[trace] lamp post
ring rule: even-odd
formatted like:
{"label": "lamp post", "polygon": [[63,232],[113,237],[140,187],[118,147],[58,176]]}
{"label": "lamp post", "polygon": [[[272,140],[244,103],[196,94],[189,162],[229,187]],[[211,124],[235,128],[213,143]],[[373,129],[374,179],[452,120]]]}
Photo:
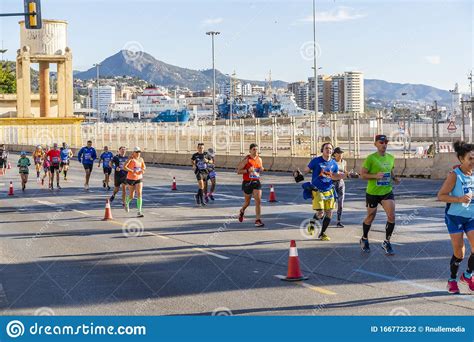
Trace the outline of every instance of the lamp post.
{"label": "lamp post", "polygon": [[99,83],[99,69],[101,65],[100,63],[93,64],[94,67],[96,67],[97,86],[97,118],[99,121],[100,117],[100,101],[99,94],[100,90]]}
{"label": "lamp post", "polygon": [[211,36],[212,46],[212,58],[213,78],[213,119],[215,122],[216,118],[215,102],[216,91],[215,86],[216,88],[216,82],[215,63],[214,44],[214,38],[215,36],[220,34],[220,32],[216,31],[209,31],[205,34]]}
{"label": "lamp post", "polygon": [[318,141],[318,130],[319,126],[318,119],[318,85],[317,70],[318,70],[317,66],[317,62],[316,39],[316,11],[315,0],[312,1],[313,8],[313,60],[314,78],[315,98],[314,102],[315,116],[315,153],[317,153]]}

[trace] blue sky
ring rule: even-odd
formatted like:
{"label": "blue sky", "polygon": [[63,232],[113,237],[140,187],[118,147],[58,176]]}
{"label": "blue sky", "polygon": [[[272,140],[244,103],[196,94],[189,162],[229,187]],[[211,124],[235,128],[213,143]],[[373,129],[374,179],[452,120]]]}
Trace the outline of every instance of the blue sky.
{"label": "blue sky", "polygon": [[[216,68],[225,73],[235,71],[239,78],[264,80],[271,69],[273,78],[288,81],[305,80],[312,72],[312,0],[199,1],[112,0],[42,0],[43,18],[62,19],[69,21],[69,44],[74,53],[74,69],[83,70],[126,47],[141,48],[158,59],[174,65],[196,69],[211,68],[211,42],[205,31],[216,30],[222,32],[216,39]],[[367,78],[374,78],[403,83],[422,83],[449,90],[457,81],[463,91],[468,91],[467,73],[474,65],[473,34],[474,13],[472,0],[418,1],[393,0],[365,1],[318,0],[317,5],[317,39],[320,53],[318,65],[322,67],[321,73],[329,74],[352,70],[362,70]],[[6,56],[12,59],[19,44],[19,30],[16,18],[0,18],[0,39],[9,51]],[[0,12],[15,12],[22,9],[22,0],[0,0]]]}

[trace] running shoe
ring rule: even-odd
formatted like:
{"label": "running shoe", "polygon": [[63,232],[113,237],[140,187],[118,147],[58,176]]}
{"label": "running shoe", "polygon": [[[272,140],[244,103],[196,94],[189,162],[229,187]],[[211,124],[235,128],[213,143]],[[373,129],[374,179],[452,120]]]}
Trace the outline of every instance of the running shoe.
{"label": "running shoe", "polygon": [[330,241],[329,235],[328,237],[325,233],[323,233],[319,235],[318,239],[322,241]]}
{"label": "running shoe", "polygon": [[107,191],[110,191],[111,189],[111,187],[109,186],[107,186]]}
{"label": "running shoe", "polygon": [[205,207],[206,205],[206,203],[205,202],[201,200],[200,203],[201,201],[201,207]]}
{"label": "running shoe", "polygon": [[344,228],[345,227],[341,222],[337,222],[336,227],[340,228]]}
{"label": "running shoe", "polygon": [[144,217],[143,213],[139,211],[137,214],[137,217],[141,218]]}
{"label": "running shoe", "polygon": [[22,188],[23,193],[25,190],[25,185],[23,183]]}
{"label": "running shoe", "polygon": [[384,241],[381,246],[384,250],[386,255],[391,256],[395,254],[390,242],[388,241]]}
{"label": "running shoe", "polygon": [[57,187],[59,190],[62,189],[60,185],[58,184],[57,183]]}
{"label": "running shoe", "polygon": [[307,227],[307,231],[309,235],[313,236],[315,232],[314,222],[311,220]]}
{"label": "running shoe", "polygon": [[89,191],[89,185],[85,184],[84,186],[84,190],[87,191]]}
{"label": "running shoe", "polygon": [[115,198],[115,195],[111,195],[113,196],[110,196],[109,200],[111,204],[114,200]]}
{"label": "running shoe", "polygon": [[197,195],[194,195],[196,203],[199,207],[200,204],[200,199],[199,195],[195,194]]}
{"label": "running shoe", "polygon": [[105,180],[102,181],[103,185],[103,188],[106,188],[106,184]]}
{"label": "running shoe", "polygon": [[471,292],[474,292],[474,281],[471,275],[471,278],[467,278],[465,275],[465,273],[463,273],[460,278],[460,282],[466,284]]}
{"label": "running shoe", "polygon": [[211,192],[209,195],[209,197],[213,202],[215,200],[213,195]]}
{"label": "running shoe", "polygon": [[125,203],[124,208],[125,212],[127,212],[127,214],[130,210],[129,205]]}
{"label": "running shoe", "polygon": [[455,280],[448,280],[447,287],[449,293],[454,294],[459,294],[460,292],[457,281]]}
{"label": "running shoe", "polygon": [[367,253],[370,253],[370,248],[368,239],[365,239],[361,238],[360,241],[360,246],[362,250],[363,251]]}
{"label": "running shoe", "polygon": [[239,213],[238,221],[241,222],[243,222],[244,216],[244,211],[241,209]]}
{"label": "running shoe", "polygon": [[209,197],[207,196],[206,195],[204,199],[205,203],[208,203],[209,201]]}
{"label": "running shoe", "polygon": [[41,181],[40,177],[37,177],[37,183],[40,183]]}
{"label": "running shoe", "polygon": [[258,218],[255,222],[255,226],[258,227],[264,227],[264,223],[259,219]]}

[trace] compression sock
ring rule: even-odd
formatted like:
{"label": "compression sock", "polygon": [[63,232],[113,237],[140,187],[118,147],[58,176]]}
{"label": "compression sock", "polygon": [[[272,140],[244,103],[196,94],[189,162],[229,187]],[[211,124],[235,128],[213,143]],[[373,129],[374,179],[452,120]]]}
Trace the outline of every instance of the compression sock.
{"label": "compression sock", "polygon": [[322,235],[327,229],[331,221],[331,218],[327,216],[324,216],[322,223],[322,227],[320,235]]}
{"label": "compression sock", "polygon": [[129,205],[132,200],[132,197],[131,199],[128,195],[126,198],[126,205],[129,206]]}
{"label": "compression sock", "polygon": [[37,178],[40,178],[40,173],[41,172],[37,171]]}
{"label": "compression sock", "polygon": [[142,210],[142,197],[138,197],[137,200],[137,208],[140,213]]}
{"label": "compression sock", "polygon": [[395,223],[389,222],[387,222],[386,225],[385,230],[386,228],[386,241],[389,241],[393,233],[395,227]]}
{"label": "compression sock", "polygon": [[457,274],[459,267],[459,266],[463,259],[459,259],[457,258],[453,255],[451,259],[450,263],[451,279],[455,279],[457,278]]}
{"label": "compression sock", "polygon": [[363,223],[363,237],[364,239],[368,239],[368,234],[370,230],[371,226],[372,225],[368,224]]}
{"label": "compression sock", "polygon": [[467,269],[464,274],[466,278],[469,278],[470,280],[473,271],[474,269],[474,253],[472,253],[469,258],[468,261],[468,265]]}

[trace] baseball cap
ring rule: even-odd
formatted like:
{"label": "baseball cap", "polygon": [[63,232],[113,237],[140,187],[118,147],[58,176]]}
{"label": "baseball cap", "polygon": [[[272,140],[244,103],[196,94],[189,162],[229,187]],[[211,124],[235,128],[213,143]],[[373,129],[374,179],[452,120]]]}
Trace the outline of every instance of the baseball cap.
{"label": "baseball cap", "polygon": [[375,137],[375,141],[389,142],[389,141],[386,135],[380,134],[382,135],[376,135]]}
{"label": "baseball cap", "polygon": [[140,147],[136,146],[136,148],[135,146],[133,151],[136,152],[141,152],[141,151]]}
{"label": "baseball cap", "polygon": [[339,147],[336,147],[333,151],[333,153],[341,154],[345,152]]}
{"label": "baseball cap", "polygon": [[20,154],[22,156],[26,156],[26,152],[25,151],[21,151]]}

